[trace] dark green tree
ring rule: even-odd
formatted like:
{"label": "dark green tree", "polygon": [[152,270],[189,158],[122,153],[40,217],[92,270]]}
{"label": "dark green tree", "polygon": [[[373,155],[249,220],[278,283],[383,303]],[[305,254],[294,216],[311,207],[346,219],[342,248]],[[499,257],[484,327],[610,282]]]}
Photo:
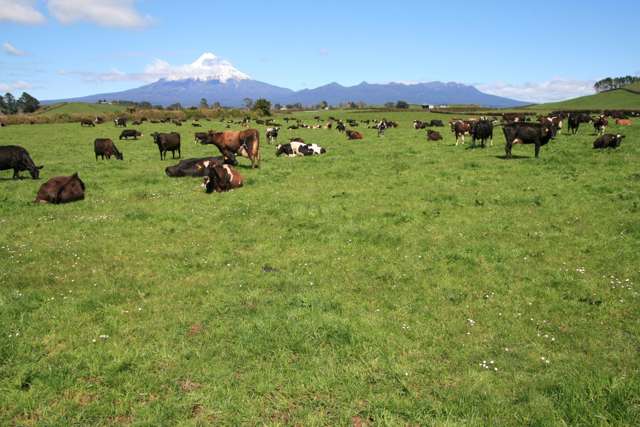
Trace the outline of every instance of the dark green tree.
{"label": "dark green tree", "polygon": [[17,109],[25,113],[31,113],[36,111],[40,106],[40,104],[38,100],[29,94],[24,91],[21,96],[17,101]]}
{"label": "dark green tree", "polygon": [[271,114],[271,102],[266,99],[262,98],[256,100],[253,106],[253,110],[258,112],[260,114],[266,116],[270,116]]}
{"label": "dark green tree", "polygon": [[407,109],[409,108],[409,104],[406,101],[400,100],[398,102],[397,100],[395,107],[399,109]]}
{"label": "dark green tree", "polygon": [[11,93],[7,92],[4,96],[4,102],[6,106],[6,114],[16,114],[17,112],[17,103],[14,96]]}
{"label": "dark green tree", "polygon": [[203,109],[208,109],[209,107],[209,106],[206,99],[205,98],[201,98],[199,105],[200,108]]}

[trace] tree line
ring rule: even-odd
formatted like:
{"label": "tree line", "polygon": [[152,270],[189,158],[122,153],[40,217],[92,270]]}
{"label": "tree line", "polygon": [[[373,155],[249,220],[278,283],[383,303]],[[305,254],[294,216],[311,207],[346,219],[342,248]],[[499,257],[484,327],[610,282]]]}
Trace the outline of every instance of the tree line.
{"label": "tree line", "polygon": [[10,93],[7,92],[3,97],[0,97],[0,112],[3,114],[9,115],[21,113],[31,113],[36,111],[40,106],[40,102],[35,98],[24,91],[18,100]]}
{"label": "tree line", "polygon": [[609,77],[598,81],[594,84],[594,88],[598,93],[611,90],[618,89],[633,83],[640,81],[640,76],[632,76],[628,75],[623,77],[617,77],[613,78]]}

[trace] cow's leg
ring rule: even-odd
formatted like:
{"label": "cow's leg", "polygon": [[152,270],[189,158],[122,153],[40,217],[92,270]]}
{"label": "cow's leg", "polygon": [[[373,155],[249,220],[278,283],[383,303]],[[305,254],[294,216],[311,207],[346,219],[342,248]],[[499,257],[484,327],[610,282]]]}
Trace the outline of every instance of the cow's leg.
{"label": "cow's leg", "polygon": [[512,141],[507,140],[505,146],[505,157],[510,159],[511,157],[512,159]]}
{"label": "cow's leg", "polygon": [[18,168],[14,168],[13,180],[14,179],[19,179],[19,170]]}
{"label": "cow's leg", "polygon": [[181,158],[181,149],[179,146],[178,151],[178,158]]}
{"label": "cow's leg", "polygon": [[535,146],[535,157],[538,158],[539,156],[540,149],[541,145],[538,143],[536,143]]}

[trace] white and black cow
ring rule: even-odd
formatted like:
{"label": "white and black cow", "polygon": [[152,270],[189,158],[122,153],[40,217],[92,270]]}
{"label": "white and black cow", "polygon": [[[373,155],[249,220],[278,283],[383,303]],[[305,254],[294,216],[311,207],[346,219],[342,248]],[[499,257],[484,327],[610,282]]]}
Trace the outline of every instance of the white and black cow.
{"label": "white and black cow", "polygon": [[286,144],[281,144],[276,147],[276,156],[285,155],[289,157],[306,156],[318,155],[326,153],[326,150],[316,144],[306,144],[302,142],[296,141],[292,141]]}
{"label": "white and black cow", "polygon": [[266,131],[266,138],[269,145],[273,142],[277,142],[279,127],[268,127]]}

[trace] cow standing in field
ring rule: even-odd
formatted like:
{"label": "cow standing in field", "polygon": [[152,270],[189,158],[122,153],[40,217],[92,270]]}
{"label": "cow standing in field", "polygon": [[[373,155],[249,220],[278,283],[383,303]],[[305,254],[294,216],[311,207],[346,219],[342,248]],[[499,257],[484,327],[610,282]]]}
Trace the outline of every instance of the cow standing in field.
{"label": "cow standing in field", "polygon": [[124,117],[120,117],[113,120],[116,127],[126,127],[127,125],[127,119]]}
{"label": "cow standing in field", "polygon": [[76,172],[71,176],[59,176],[50,179],[40,187],[36,197],[35,202],[44,203],[49,203],[58,204],[71,202],[84,199],[85,185]]}
{"label": "cow standing in field", "polygon": [[471,132],[472,136],[472,143],[474,147],[477,140],[481,140],[481,147],[484,148],[485,146],[485,142],[488,138],[490,141],[490,146],[493,146],[493,124],[490,120],[482,119],[473,124]]}
{"label": "cow standing in field", "polygon": [[451,123],[451,129],[455,136],[456,140],[456,147],[460,142],[464,145],[465,142],[464,139],[465,134],[469,134],[471,130],[471,123],[467,121],[458,120]]}
{"label": "cow standing in field", "polygon": [[503,130],[506,141],[505,150],[506,154],[506,158],[512,158],[512,146],[515,144],[535,144],[535,157],[538,158],[539,156],[540,147],[547,144],[553,135],[551,127],[549,124],[531,123],[511,123],[509,124],[503,124]]}
{"label": "cow standing in field", "polygon": [[243,186],[243,178],[235,168],[227,164],[219,165],[205,161],[202,166],[206,172],[202,186],[205,189],[206,193],[219,192],[226,192]]}
{"label": "cow standing in field", "polygon": [[249,129],[241,131],[229,131],[219,132],[209,131],[208,138],[203,144],[211,144],[217,147],[225,159],[235,162],[235,156],[238,155],[248,158],[251,162],[253,168],[259,167],[260,160],[259,143],[259,132],[255,129]]}
{"label": "cow standing in field", "polygon": [[593,120],[593,124],[595,132],[600,135],[604,135],[606,128],[608,124],[608,120],[603,116],[605,115],[600,115],[598,118]]}
{"label": "cow standing in field", "polygon": [[110,160],[111,156],[115,156],[119,160],[123,160],[123,154],[118,150],[116,146],[111,139],[105,138],[97,138],[94,142],[94,151],[97,162],[99,155],[103,160],[105,159]]}
{"label": "cow standing in field", "polygon": [[268,127],[266,131],[266,138],[269,145],[273,142],[277,142],[278,135],[279,129],[278,127]]}
{"label": "cow standing in field", "polygon": [[40,170],[44,166],[36,166],[30,156],[26,149],[20,146],[9,145],[11,146],[0,146],[0,170],[4,170],[13,169],[13,179],[20,179],[19,172],[22,171],[28,171],[33,179],[38,179]]}
{"label": "cow standing in field", "polygon": [[378,137],[383,136],[384,136],[384,133],[387,128],[387,124],[386,120],[382,120],[376,125],[377,133]]}
{"label": "cow standing in field", "polygon": [[93,121],[86,119],[82,119],[80,123],[81,125],[81,127],[95,127],[95,125]]}
{"label": "cow standing in field", "polygon": [[425,122],[423,122],[419,120],[414,120],[413,125],[414,129],[418,130],[423,129],[424,129],[429,125]]}
{"label": "cow standing in field", "polygon": [[136,140],[139,138],[137,137],[143,137],[144,135],[139,131],[131,129],[126,129],[121,132],[121,133],[119,137],[119,140],[132,138]]}
{"label": "cow standing in field", "polygon": [[181,153],[180,134],[176,132],[166,133],[157,133],[157,132],[150,135],[154,138],[154,142],[158,147],[160,154],[161,160],[165,160],[167,151],[172,151],[172,158],[175,158],[175,151],[178,151],[178,157],[181,158]]}
{"label": "cow standing in field", "polygon": [[610,134],[604,134],[594,141],[593,146],[594,149],[616,148],[621,145],[622,140],[626,136],[618,134],[616,135]]}

